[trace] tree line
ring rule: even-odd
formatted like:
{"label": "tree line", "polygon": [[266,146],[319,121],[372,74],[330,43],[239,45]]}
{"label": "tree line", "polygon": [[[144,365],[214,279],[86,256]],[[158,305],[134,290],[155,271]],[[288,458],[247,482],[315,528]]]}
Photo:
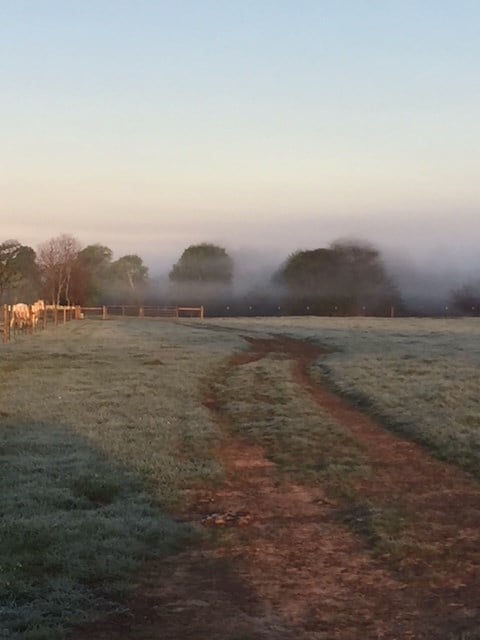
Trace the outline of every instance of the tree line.
{"label": "tree line", "polygon": [[0,243],[0,299],[5,302],[27,301],[41,297],[52,304],[79,304],[84,306],[102,304],[105,296],[110,296],[115,291],[120,296],[125,295],[130,302],[141,300],[142,290],[148,282],[148,269],[138,255],[126,255],[114,261],[112,249],[100,244],[89,245],[83,248],[76,238],[68,234],[62,234],[41,244],[37,252],[29,246],[22,245],[18,240],[8,240]]}
{"label": "tree line", "polygon": [[[36,251],[16,240],[0,242],[0,298],[2,302],[31,301],[40,297],[53,304],[78,304],[84,306],[97,306],[103,304],[205,304],[210,315],[244,314],[247,309],[256,315],[285,314],[344,315],[387,315],[393,307],[397,313],[406,310],[398,288],[386,269],[379,250],[366,243],[340,241],[312,250],[299,250],[286,257],[266,283],[252,283],[249,289],[239,294],[234,288],[235,264],[225,248],[207,242],[188,246],[170,270],[168,291],[156,291],[147,267],[137,254],[129,254],[114,260],[112,249],[99,243],[83,247],[76,238],[68,234],[62,234],[41,244]],[[459,312],[468,313],[480,304],[480,288],[469,285],[453,292],[451,302]]]}

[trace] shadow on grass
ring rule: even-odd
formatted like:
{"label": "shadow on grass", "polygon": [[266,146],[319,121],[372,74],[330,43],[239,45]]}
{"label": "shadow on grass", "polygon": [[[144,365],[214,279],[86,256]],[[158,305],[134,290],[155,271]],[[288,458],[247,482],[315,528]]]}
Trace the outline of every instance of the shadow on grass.
{"label": "shadow on grass", "polygon": [[121,598],[125,595],[128,577],[148,559],[176,552],[196,535],[190,527],[177,523],[160,511],[135,474],[108,460],[83,439],[64,426],[43,423],[25,424],[8,423],[8,418],[4,418],[0,430],[0,541],[0,638],[39,640],[62,638],[68,628],[121,610]]}

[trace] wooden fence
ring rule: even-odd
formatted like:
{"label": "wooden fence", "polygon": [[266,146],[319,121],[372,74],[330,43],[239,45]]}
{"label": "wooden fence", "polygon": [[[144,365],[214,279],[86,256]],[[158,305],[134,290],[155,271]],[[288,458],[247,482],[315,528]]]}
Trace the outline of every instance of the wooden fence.
{"label": "wooden fence", "polygon": [[155,306],[133,305],[104,305],[100,307],[82,307],[81,312],[84,317],[95,318],[106,320],[110,318],[119,317],[161,318],[177,319],[183,317],[195,317],[204,318],[204,307],[167,307]]}
{"label": "wooden fence", "polygon": [[81,317],[81,308],[78,306],[54,305],[46,305],[45,308],[38,311],[37,321],[33,323],[33,314],[31,304],[29,307],[30,316],[28,322],[21,328],[18,327],[14,317],[13,305],[3,304],[1,324],[2,339],[4,343],[8,342],[17,335],[24,334],[32,334],[39,330],[45,329],[49,326],[56,326]]}
{"label": "wooden fence", "polygon": [[39,311],[37,321],[33,322],[32,309],[30,305],[30,319],[21,329],[16,324],[13,317],[13,306],[4,304],[0,321],[0,326],[3,342],[7,343],[18,335],[32,334],[37,331],[48,327],[66,323],[71,320],[79,320],[85,318],[98,318],[104,320],[111,318],[120,317],[161,318],[178,319],[182,317],[195,317],[204,318],[204,307],[169,307],[122,305],[114,305],[95,307],[66,306],[58,305],[46,305],[44,309]]}

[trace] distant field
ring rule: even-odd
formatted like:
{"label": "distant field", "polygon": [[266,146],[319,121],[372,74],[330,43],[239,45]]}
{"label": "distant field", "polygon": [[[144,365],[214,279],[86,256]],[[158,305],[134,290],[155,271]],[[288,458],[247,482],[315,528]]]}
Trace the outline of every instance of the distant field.
{"label": "distant field", "polygon": [[[80,321],[19,339],[0,348],[0,464],[0,512],[0,638],[47,640],[64,637],[67,629],[120,610],[133,575],[148,561],[199,543],[199,528],[177,522],[172,515],[182,509],[191,491],[222,485],[224,470],[215,448],[233,433],[265,446],[266,453],[286,475],[306,484],[324,484],[335,494],[355,501],[353,484],[372,473],[366,453],[344,426],[314,404],[311,398],[291,380],[288,355],[271,353],[260,362],[229,369],[228,360],[233,353],[248,351],[244,337],[290,336],[322,347],[329,353],[311,364],[312,375],[380,417],[383,424],[423,444],[441,459],[448,460],[478,476],[480,467],[480,397],[477,389],[480,366],[480,323],[475,320],[446,320],[298,318],[246,319],[173,322],[147,319]],[[378,548],[391,555],[393,545],[403,545],[399,558],[411,548],[410,533],[391,534],[404,515],[394,512],[386,524],[376,513],[373,523]],[[210,395],[232,423],[224,428],[204,403]]]}

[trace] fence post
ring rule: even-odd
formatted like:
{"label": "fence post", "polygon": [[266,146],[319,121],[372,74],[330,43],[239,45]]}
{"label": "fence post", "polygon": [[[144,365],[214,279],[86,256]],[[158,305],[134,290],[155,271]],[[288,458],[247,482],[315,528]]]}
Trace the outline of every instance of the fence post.
{"label": "fence post", "polygon": [[200,310],[200,317],[202,321],[204,318],[204,307],[205,306],[201,305]]}
{"label": "fence post", "polygon": [[6,343],[9,341],[10,337],[10,318],[9,309],[7,304],[3,304],[3,342]]}
{"label": "fence post", "polygon": [[104,305],[102,307],[102,319],[105,320],[107,319],[107,307],[108,306]]}
{"label": "fence post", "polygon": [[390,311],[390,317],[393,318],[395,317],[395,310],[394,306],[391,306]]}
{"label": "fence post", "polygon": [[29,321],[28,330],[29,334],[33,334],[34,330],[33,321],[33,309],[32,305],[28,305],[29,315]]}
{"label": "fence post", "polygon": [[139,308],[139,317],[143,318],[144,316],[144,308],[145,307],[141,306]]}
{"label": "fence post", "polygon": [[58,324],[58,307],[56,303],[54,306],[54,323],[56,327]]}

